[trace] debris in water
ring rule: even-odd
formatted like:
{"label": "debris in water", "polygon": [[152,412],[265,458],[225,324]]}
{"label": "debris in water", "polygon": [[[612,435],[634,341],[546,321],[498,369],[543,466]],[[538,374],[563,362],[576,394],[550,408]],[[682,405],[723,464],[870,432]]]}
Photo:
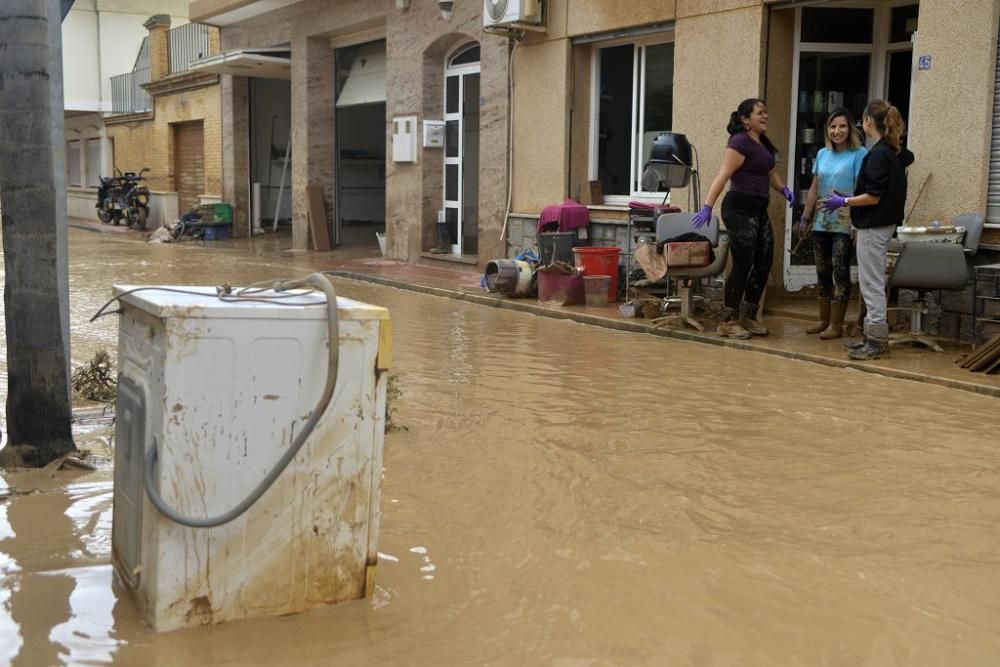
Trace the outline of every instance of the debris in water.
{"label": "debris in water", "polygon": [[398,424],[393,421],[393,402],[397,399],[401,397],[403,393],[399,387],[399,379],[398,375],[390,374],[387,381],[385,417],[385,433],[396,430],[408,430],[407,427]]}
{"label": "debris in water", "polygon": [[117,387],[115,365],[107,351],[102,349],[97,352],[91,360],[76,368],[72,374],[72,387],[76,395],[88,400],[110,403],[115,402]]}

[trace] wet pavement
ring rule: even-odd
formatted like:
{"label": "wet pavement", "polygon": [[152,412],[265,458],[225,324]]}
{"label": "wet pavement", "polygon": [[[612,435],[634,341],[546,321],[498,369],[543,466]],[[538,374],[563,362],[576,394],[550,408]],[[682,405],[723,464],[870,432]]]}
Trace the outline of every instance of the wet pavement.
{"label": "wet pavement", "polygon": [[[1000,548],[995,535],[1000,515],[997,400],[986,396],[726,347],[646,336],[338,278],[340,294],[390,308],[395,329],[394,368],[402,393],[394,419],[408,428],[386,436],[380,559],[373,598],[301,614],[156,635],[141,626],[129,597],[113,581],[110,561],[111,470],[105,462],[97,472],[13,472],[4,476],[15,494],[0,505],[0,664],[239,665],[550,665],[556,667],[660,665],[993,665],[1000,654]],[[100,348],[115,349],[116,317],[85,321],[109,296],[111,283],[242,284],[332,267],[335,257],[282,252],[280,238],[189,247],[142,245],[127,237],[70,232],[74,361],[84,361]],[[96,419],[80,427],[79,445],[107,454],[107,425]]]}

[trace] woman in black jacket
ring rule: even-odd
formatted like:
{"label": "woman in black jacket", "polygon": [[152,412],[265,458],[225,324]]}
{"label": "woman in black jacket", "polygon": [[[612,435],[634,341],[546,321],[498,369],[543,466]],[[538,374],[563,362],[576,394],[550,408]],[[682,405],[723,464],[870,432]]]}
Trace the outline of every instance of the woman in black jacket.
{"label": "woman in black jacket", "polygon": [[868,103],[863,115],[863,130],[875,143],[863,160],[853,196],[833,195],[823,204],[828,211],[835,211],[844,206],[850,207],[852,225],[856,231],[859,286],[867,310],[864,334],[861,340],[844,344],[851,358],[861,360],[877,359],[889,355],[885,271],[888,245],[898,225],[903,221],[907,187],[905,170],[913,161],[913,154],[900,145],[905,131],[905,124],[897,108],[881,99]]}

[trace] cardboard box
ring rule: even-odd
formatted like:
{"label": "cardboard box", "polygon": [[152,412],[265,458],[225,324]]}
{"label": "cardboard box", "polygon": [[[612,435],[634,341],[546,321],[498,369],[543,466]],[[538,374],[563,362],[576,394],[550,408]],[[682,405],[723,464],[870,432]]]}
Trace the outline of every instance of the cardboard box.
{"label": "cardboard box", "polygon": [[693,241],[689,242],[672,242],[665,245],[664,252],[666,259],[667,267],[696,267],[707,266],[711,261],[711,247],[709,241]]}

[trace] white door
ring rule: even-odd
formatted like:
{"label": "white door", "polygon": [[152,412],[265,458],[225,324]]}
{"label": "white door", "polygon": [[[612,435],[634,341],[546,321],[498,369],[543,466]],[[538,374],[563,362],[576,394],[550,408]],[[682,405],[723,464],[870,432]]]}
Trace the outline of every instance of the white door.
{"label": "white door", "polygon": [[450,239],[450,250],[454,255],[476,254],[478,249],[479,123],[480,89],[480,48],[477,43],[461,46],[447,59],[445,71],[445,107],[444,196],[444,211]]}

